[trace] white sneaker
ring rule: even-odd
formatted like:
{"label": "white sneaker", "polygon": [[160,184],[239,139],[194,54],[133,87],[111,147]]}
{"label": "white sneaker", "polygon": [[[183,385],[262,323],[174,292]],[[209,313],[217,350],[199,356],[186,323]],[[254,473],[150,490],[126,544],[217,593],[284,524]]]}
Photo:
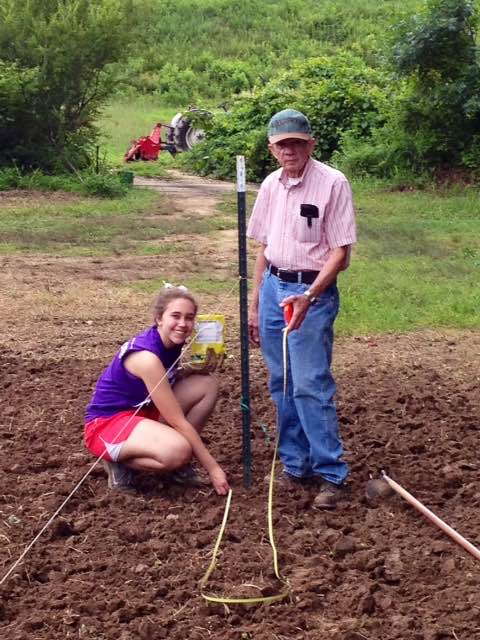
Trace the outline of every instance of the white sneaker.
{"label": "white sneaker", "polygon": [[121,463],[111,462],[103,459],[102,464],[107,473],[108,479],[108,485],[110,489],[121,491],[135,491],[134,478],[133,472],[127,467]]}

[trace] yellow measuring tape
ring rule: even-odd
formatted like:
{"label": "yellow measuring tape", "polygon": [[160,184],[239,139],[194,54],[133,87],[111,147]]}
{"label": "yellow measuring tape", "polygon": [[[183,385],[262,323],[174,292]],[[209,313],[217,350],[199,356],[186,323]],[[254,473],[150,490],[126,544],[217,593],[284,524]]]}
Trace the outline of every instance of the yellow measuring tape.
{"label": "yellow measuring tape", "polygon": [[[227,597],[211,595],[204,593],[204,589],[210,577],[215,569],[219,548],[222,540],[228,519],[232,495],[232,489],[228,494],[223,519],[220,529],[213,551],[211,562],[205,574],[200,582],[201,595],[207,602],[223,604],[241,604],[245,605],[254,604],[268,604],[280,601],[289,596],[291,592],[291,588],[288,580],[282,577],[279,570],[277,552],[274,539],[273,522],[273,492],[275,467],[278,445],[278,435],[277,437],[271,467],[269,486],[267,514],[269,540],[272,550],[274,571],[277,578],[285,588],[280,593],[271,596],[242,598],[240,597]],[[287,328],[285,328],[283,338],[284,389],[284,395],[286,392],[287,360],[286,356],[287,348]]]}
{"label": "yellow measuring tape", "polygon": [[229,491],[228,495],[223,519],[214,549],[209,567],[200,582],[201,591],[201,595],[207,602],[225,604],[256,604],[260,603],[267,604],[283,600],[289,595],[291,590],[288,581],[281,576],[278,565],[277,552],[274,540],[272,510],[273,512],[273,489],[276,457],[278,444],[278,437],[277,439],[271,469],[269,486],[268,505],[268,526],[269,540],[273,554],[273,562],[275,574],[277,578],[285,587],[280,593],[272,596],[244,598],[238,597],[227,597],[211,595],[204,593],[204,589],[209,579],[215,568],[219,549],[224,533],[228,519],[232,495],[232,490]]}

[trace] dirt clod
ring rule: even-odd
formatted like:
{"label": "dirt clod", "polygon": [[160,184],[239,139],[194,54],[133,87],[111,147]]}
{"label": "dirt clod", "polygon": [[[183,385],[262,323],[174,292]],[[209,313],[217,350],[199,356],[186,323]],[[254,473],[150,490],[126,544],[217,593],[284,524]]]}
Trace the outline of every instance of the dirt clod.
{"label": "dirt clod", "polygon": [[365,492],[367,499],[385,498],[393,494],[394,492],[390,486],[385,480],[381,479],[372,479],[367,482],[365,489]]}

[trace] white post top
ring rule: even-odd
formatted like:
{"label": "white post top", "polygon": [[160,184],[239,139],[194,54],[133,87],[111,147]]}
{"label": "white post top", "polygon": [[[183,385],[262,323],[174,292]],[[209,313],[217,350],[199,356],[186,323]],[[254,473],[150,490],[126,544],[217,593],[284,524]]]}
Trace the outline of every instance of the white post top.
{"label": "white post top", "polygon": [[245,160],[244,156],[236,156],[237,180],[237,192],[246,192],[245,166]]}

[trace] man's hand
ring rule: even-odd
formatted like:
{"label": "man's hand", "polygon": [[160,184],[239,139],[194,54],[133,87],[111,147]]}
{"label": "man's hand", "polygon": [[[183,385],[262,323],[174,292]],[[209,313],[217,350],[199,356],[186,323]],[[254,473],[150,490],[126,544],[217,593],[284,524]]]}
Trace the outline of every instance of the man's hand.
{"label": "man's hand", "polygon": [[217,494],[222,495],[226,495],[230,489],[228,481],[226,475],[220,466],[215,466],[209,473],[210,478],[213,485]]}
{"label": "man's hand", "polygon": [[250,340],[253,345],[258,347],[260,344],[259,330],[258,323],[258,307],[250,307],[249,311],[248,320],[248,324],[249,336]]}
{"label": "man's hand", "polygon": [[288,325],[288,331],[290,332],[298,329],[301,325],[308,311],[310,304],[309,300],[303,295],[292,295],[284,298],[280,304],[283,309],[286,305],[291,304],[293,308],[293,314]]}
{"label": "man's hand", "polygon": [[202,362],[197,362],[191,361],[183,363],[179,369],[179,377],[182,378],[194,373],[197,374],[202,374],[206,375],[214,373],[217,369],[221,369],[225,357],[224,353],[218,355],[213,348],[209,347],[206,353],[206,359]]}

